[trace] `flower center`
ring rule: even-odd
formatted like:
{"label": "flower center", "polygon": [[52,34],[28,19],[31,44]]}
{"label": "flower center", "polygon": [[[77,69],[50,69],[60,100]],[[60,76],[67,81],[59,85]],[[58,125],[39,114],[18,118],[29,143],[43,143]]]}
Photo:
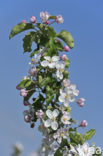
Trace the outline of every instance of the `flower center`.
{"label": "flower center", "polygon": [[68,120],[67,119],[65,116],[63,119],[64,122]]}
{"label": "flower center", "polygon": [[60,135],[62,138],[64,136],[63,132],[61,132]]}
{"label": "flower center", "polygon": [[68,99],[69,99],[70,95],[66,94],[65,98]]}

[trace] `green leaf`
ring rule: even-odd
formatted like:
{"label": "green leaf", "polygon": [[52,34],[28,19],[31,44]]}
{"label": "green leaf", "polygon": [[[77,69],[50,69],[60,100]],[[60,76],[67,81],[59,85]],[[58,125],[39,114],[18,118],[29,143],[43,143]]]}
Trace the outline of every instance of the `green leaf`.
{"label": "green leaf", "polygon": [[40,84],[42,86],[46,86],[51,80],[51,78],[49,77],[45,78],[44,79]]}
{"label": "green leaf", "polygon": [[49,16],[49,19],[56,19],[56,16]]}
{"label": "green leaf", "polygon": [[27,92],[29,90],[28,94],[27,95],[24,99],[26,101],[28,101],[35,91],[35,84],[34,83],[30,83],[32,84],[27,87],[26,88]]}
{"label": "green leaf", "polygon": [[68,68],[70,64],[70,62],[68,58],[65,62],[65,67]]}
{"label": "green leaf", "polygon": [[69,134],[70,138],[70,141],[73,143],[78,144],[82,144],[86,141],[85,140],[82,134],[76,132],[75,134],[71,133]]}
{"label": "green leaf", "polygon": [[46,103],[47,105],[51,103],[54,97],[54,95],[47,94]]}
{"label": "green leaf", "polygon": [[39,79],[38,77],[39,81],[39,83],[41,83],[43,79],[41,75],[39,75]]}
{"label": "green leaf", "polygon": [[55,152],[54,156],[63,156],[59,149]]}
{"label": "green leaf", "polygon": [[58,37],[64,41],[71,49],[74,47],[74,40],[71,34],[68,32],[64,30],[61,31],[61,32],[57,34],[57,38]]}
{"label": "green leaf", "polygon": [[68,71],[65,71],[63,72],[64,78],[69,78],[69,72]]}
{"label": "green leaf", "polygon": [[33,29],[34,29],[34,25],[30,23],[20,23],[13,27],[13,29],[11,31],[10,36],[9,34],[9,39],[10,39],[16,35],[26,30]]}
{"label": "green leaf", "polygon": [[32,46],[32,42],[35,41],[35,32],[31,32],[27,33],[23,39],[23,44],[24,52],[31,52],[32,51],[31,46]]}
{"label": "green leaf", "polygon": [[95,134],[95,129],[92,129],[90,130],[84,134],[84,139],[86,140],[90,140]]}
{"label": "green leaf", "polygon": [[18,86],[22,88],[25,88],[31,85],[32,82],[31,79],[24,79],[26,80],[22,80]]}

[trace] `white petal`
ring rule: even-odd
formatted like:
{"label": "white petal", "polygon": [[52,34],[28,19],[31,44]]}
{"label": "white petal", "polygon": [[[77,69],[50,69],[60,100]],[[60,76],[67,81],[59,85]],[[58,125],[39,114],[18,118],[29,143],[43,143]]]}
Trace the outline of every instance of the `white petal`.
{"label": "white petal", "polygon": [[57,60],[58,62],[60,58],[59,57],[59,56],[54,56],[53,55],[52,60],[56,62]]}
{"label": "white petal", "polygon": [[50,56],[45,56],[45,58],[44,56],[45,60],[50,61],[51,57],[50,59]]}
{"label": "white petal", "polygon": [[48,64],[49,68],[55,68],[55,63],[53,62]]}
{"label": "white petal", "polygon": [[56,108],[53,112],[53,117],[55,117],[56,118],[59,114],[59,112]]}
{"label": "white petal", "polygon": [[62,94],[60,97],[59,95],[59,101],[61,102],[65,102],[65,98]]}
{"label": "white petal", "polygon": [[58,126],[58,123],[55,121],[51,123],[51,127],[53,130],[57,130]]}
{"label": "white petal", "polygon": [[51,126],[51,122],[53,122],[49,119],[47,119],[44,123],[45,127],[50,127]]}
{"label": "white petal", "polygon": [[77,89],[76,88],[76,86],[77,85],[73,84],[69,87],[73,90]]}
{"label": "white petal", "polygon": [[42,61],[41,64],[41,66],[46,67],[48,66],[49,62],[45,60],[46,61]]}
{"label": "white petal", "polygon": [[46,114],[51,120],[53,117],[53,112],[51,110],[48,110],[47,109]]}
{"label": "white petal", "polygon": [[65,107],[68,107],[69,103],[69,101],[65,101],[64,104]]}
{"label": "white petal", "polygon": [[63,75],[58,69],[56,73],[57,78],[62,79],[63,79]]}

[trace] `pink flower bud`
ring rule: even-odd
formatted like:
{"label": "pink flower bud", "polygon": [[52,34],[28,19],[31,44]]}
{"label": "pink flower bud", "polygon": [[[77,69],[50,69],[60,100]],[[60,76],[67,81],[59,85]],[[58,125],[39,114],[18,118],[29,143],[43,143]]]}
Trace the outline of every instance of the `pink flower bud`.
{"label": "pink flower bud", "polygon": [[48,21],[46,21],[47,26],[50,22],[49,19]]}
{"label": "pink flower bud", "polygon": [[88,124],[86,120],[83,120],[80,124],[81,127],[86,127]]}
{"label": "pink flower bud", "polygon": [[36,112],[37,118],[42,118],[44,114],[45,113],[41,110],[39,110]]}
{"label": "pink flower bud", "polygon": [[63,60],[61,61],[66,61],[68,59],[66,55],[64,54],[59,57]]}
{"label": "pink flower bud", "polygon": [[22,23],[27,23],[27,21],[26,20],[22,20]]}
{"label": "pink flower bud", "polygon": [[57,15],[59,16],[56,16],[56,22],[59,23],[63,23],[64,21],[63,17],[61,15]]}
{"label": "pink flower bud", "polygon": [[29,74],[32,76],[36,76],[37,74],[37,69],[36,68],[32,68],[29,70]]}
{"label": "pink flower bud", "polygon": [[85,99],[83,98],[81,98],[76,101],[79,106],[82,107],[84,106],[84,103]]}
{"label": "pink flower bud", "polygon": [[25,101],[23,102],[24,106],[27,106],[31,104],[27,101]]}
{"label": "pink flower bud", "polygon": [[26,97],[27,95],[27,91],[25,89],[21,89],[20,92],[20,96]]}
{"label": "pink flower bud", "polygon": [[29,123],[31,120],[31,116],[29,115],[25,115],[24,118],[25,122]]}
{"label": "pink flower bud", "polygon": [[31,23],[35,23],[36,21],[36,17],[35,16],[31,16],[30,21]]}
{"label": "pink flower bud", "polygon": [[70,82],[69,79],[64,79],[63,82],[63,86],[65,87],[69,87],[70,86]]}
{"label": "pink flower bud", "polygon": [[66,44],[66,46],[64,46],[64,51],[69,52],[69,48]]}

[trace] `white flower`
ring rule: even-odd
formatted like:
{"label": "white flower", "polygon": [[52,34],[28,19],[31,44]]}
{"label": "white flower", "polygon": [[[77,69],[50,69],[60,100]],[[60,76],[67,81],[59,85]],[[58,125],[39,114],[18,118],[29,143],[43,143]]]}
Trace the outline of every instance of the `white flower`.
{"label": "white flower", "polygon": [[63,73],[65,68],[65,64],[61,62],[57,62],[56,65],[57,72],[56,73],[57,78],[61,79],[59,80],[63,79]]}
{"label": "white flower", "polygon": [[70,80],[68,79],[64,79],[63,82],[63,86],[65,87],[69,87],[70,85]]}
{"label": "white flower", "polygon": [[54,132],[53,138],[58,140],[56,141],[60,144],[62,142],[62,138],[65,139],[67,139],[69,135],[68,132],[68,130],[64,128],[60,128],[62,129],[58,129],[58,130],[55,134]]}
{"label": "white flower", "polygon": [[67,87],[63,90],[64,89],[60,89],[60,91],[59,102],[63,102],[64,106],[67,107],[69,106],[67,105],[71,102],[74,102],[75,100],[75,96],[78,96],[79,92],[76,88],[76,85],[72,84],[74,85],[71,85]]}
{"label": "white flower", "polygon": [[79,94],[79,90],[76,89],[76,85],[74,84],[70,85],[70,86],[66,88],[67,92],[72,94],[74,96],[78,96]]}
{"label": "white flower", "polygon": [[48,12],[40,12],[40,17],[44,23],[49,19],[50,15],[49,16]]}
{"label": "white flower", "polygon": [[63,102],[64,106],[67,107],[68,107],[69,103],[73,101],[76,99],[73,100],[73,98],[72,94],[69,93],[68,90],[64,90],[60,89],[60,91],[59,102]]}
{"label": "white flower", "polygon": [[64,114],[61,118],[61,122],[66,125],[68,125],[72,123],[69,121],[71,117],[70,116],[69,114]]}
{"label": "white flower", "polygon": [[59,16],[56,16],[56,22],[59,23],[63,23],[64,21],[63,17],[61,15],[57,15]]}
{"label": "white flower", "polygon": [[78,152],[79,156],[92,156],[95,152],[95,148],[94,147],[90,147],[88,143],[84,143],[83,145],[78,145],[76,148],[76,149]]}
{"label": "white flower", "polygon": [[57,56],[49,57],[51,56],[45,56],[44,58],[45,60],[41,62],[41,64],[43,67],[47,67],[48,66],[50,68],[55,68],[57,60],[58,62],[60,58]]}
{"label": "white flower", "polygon": [[45,121],[44,122],[45,127],[50,127],[54,130],[57,130],[58,126],[58,124],[56,120],[56,118],[59,114],[59,112],[56,108],[54,111],[48,110],[46,111],[46,115],[47,115],[49,119],[48,119]]}
{"label": "white flower", "polygon": [[41,58],[41,55],[39,55],[35,54],[33,58],[32,58],[30,63],[28,64],[37,64],[38,63],[40,58]]}
{"label": "white flower", "polygon": [[22,152],[24,148],[22,144],[20,142],[16,142],[14,145],[14,148],[21,152]]}

